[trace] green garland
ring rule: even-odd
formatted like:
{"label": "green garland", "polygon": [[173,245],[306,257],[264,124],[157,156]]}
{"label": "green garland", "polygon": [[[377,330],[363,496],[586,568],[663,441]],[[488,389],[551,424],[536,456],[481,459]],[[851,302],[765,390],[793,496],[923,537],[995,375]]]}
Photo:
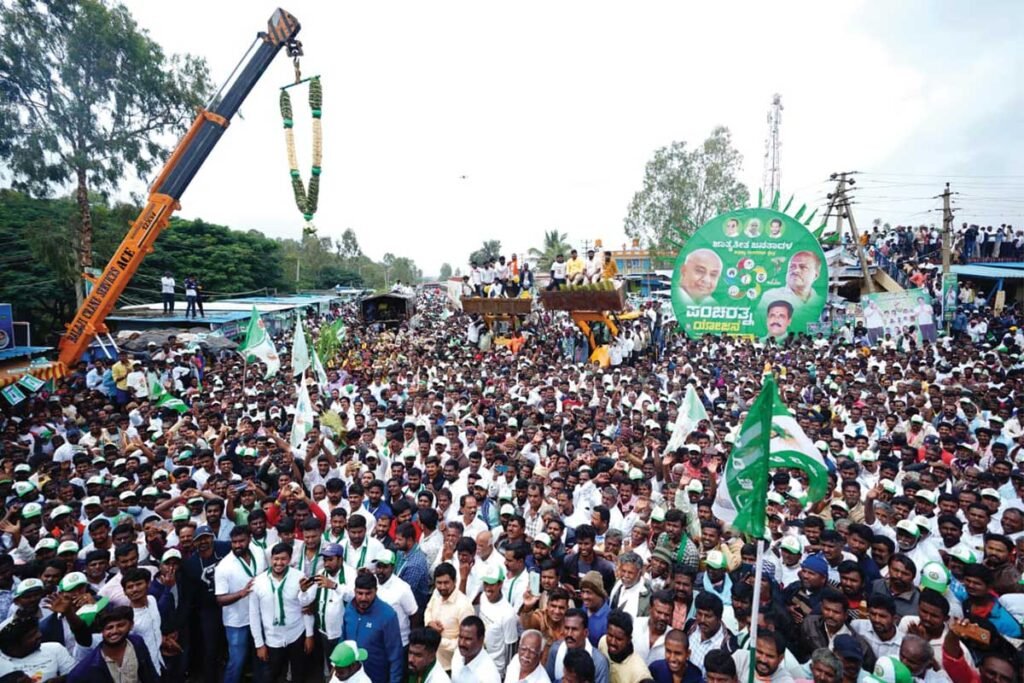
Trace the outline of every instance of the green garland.
{"label": "green garland", "polygon": [[293,127],[293,111],[290,96],[287,90],[282,89],[280,95],[280,108],[285,134],[290,176],[296,205],[308,224],[304,228],[304,234],[315,234],[315,229],[311,223],[318,207],[322,156],[322,126],[321,122],[322,104],[322,87],[319,77],[310,78],[309,103],[312,112],[313,142],[313,157],[310,177],[307,189],[302,180],[298,166]]}

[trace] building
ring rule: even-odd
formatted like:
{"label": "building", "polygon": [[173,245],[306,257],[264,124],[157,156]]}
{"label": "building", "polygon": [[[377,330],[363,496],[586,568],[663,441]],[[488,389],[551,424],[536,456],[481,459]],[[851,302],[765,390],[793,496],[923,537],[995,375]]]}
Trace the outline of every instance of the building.
{"label": "building", "polygon": [[[612,257],[616,264],[619,274],[623,276],[641,275],[665,268],[671,268],[677,255],[675,251],[650,249],[641,247],[638,239],[633,239],[631,244],[622,244],[620,249],[611,251]],[[600,242],[595,247],[601,249]]]}

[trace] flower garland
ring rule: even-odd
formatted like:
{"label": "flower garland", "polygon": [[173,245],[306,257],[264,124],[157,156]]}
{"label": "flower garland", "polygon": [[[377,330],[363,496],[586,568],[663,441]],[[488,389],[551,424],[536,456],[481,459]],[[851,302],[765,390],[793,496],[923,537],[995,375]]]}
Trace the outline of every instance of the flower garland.
{"label": "flower garland", "polygon": [[316,228],[311,224],[318,207],[318,202],[322,156],[322,128],[321,123],[322,101],[322,88],[319,77],[310,78],[309,101],[312,114],[313,147],[311,175],[307,191],[300,174],[295,144],[293,126],[293,111],[290,97],[286,89],[282,89],[280,95],[280,108],[285,134],[288,160],[293,191],[296,204],[306,221],[303,231],[305,236],[315,234]]}

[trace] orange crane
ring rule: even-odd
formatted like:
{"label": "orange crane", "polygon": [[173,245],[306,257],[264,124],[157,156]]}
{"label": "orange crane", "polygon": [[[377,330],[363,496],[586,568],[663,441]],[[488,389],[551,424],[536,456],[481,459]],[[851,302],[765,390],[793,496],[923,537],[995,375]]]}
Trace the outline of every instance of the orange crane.
{"label": "orange crane", "polygon": [[205,108],[199,110],[193,124],[180,141],[151,187],[148,201],[99,277],[84,276],[94,285],[59,342],[59,362],[66,368],[71,368],[81,357],[95,339],[106,352],[108,344],[116,350],[105,321],[146,255],[153,251],[155,241],[168,224],[173,212],[180,209],[179,199],[219,140],[250,91],[283,47],[296,62],[302,54],[301,43],[295,39],[300,29],[298,19],[279,7],[269,19],[266,32],[260,32],[227,81],[214,96]]}

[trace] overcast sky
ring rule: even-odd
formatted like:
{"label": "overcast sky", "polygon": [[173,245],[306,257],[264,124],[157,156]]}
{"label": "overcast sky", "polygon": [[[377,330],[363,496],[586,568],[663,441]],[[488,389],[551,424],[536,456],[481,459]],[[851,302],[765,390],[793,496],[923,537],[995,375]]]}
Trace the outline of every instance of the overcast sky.
{"label": "overcast sky", "polygon": [[[413,258],[430,275],[445,261],[459,268],[483,239],[500,239],[506,253],[538,246],[546,229],[566,231],[574,243],[599,238],[612,247],[624,243],[623,220],[630,198],[642,185],[644,166],[655,149],[678,139],[697,144],[718,124],[728,126],[744,159],[743,177],[754,197],[761,182],[768,105],[774,92],[782,93],[782,187],[797,196],[793,206],[823,204],[831,171],[862,170],[856,217],[861,226],[876,218],[896,222],[937,223],[937,195],[947,179],[961,192],[959,220],[1024,224],[1022,50],[1013,32],[1024,23],[1024,2],[965,3],[949,1],[732,3],[636,2],[334,2],[290,0],[286,7],[302,22],[303,75],[321,74],[324,88],[324,174],[317,225],[321,234],[337,237],[351,226],[366,253],[378,260],[386,251]],[[282,51],[182,199],[181,215],[282,237],[299,237],[303,222],[292,200],[277,103],[278,87],[293,79],[292,67]],[[215,83],[225,79],[274,8],[251,0],[153,2],[127,1],[138,22],[168,51],[205,56]],[[293,89],[301,168],[309,172],[308,105]]]}

